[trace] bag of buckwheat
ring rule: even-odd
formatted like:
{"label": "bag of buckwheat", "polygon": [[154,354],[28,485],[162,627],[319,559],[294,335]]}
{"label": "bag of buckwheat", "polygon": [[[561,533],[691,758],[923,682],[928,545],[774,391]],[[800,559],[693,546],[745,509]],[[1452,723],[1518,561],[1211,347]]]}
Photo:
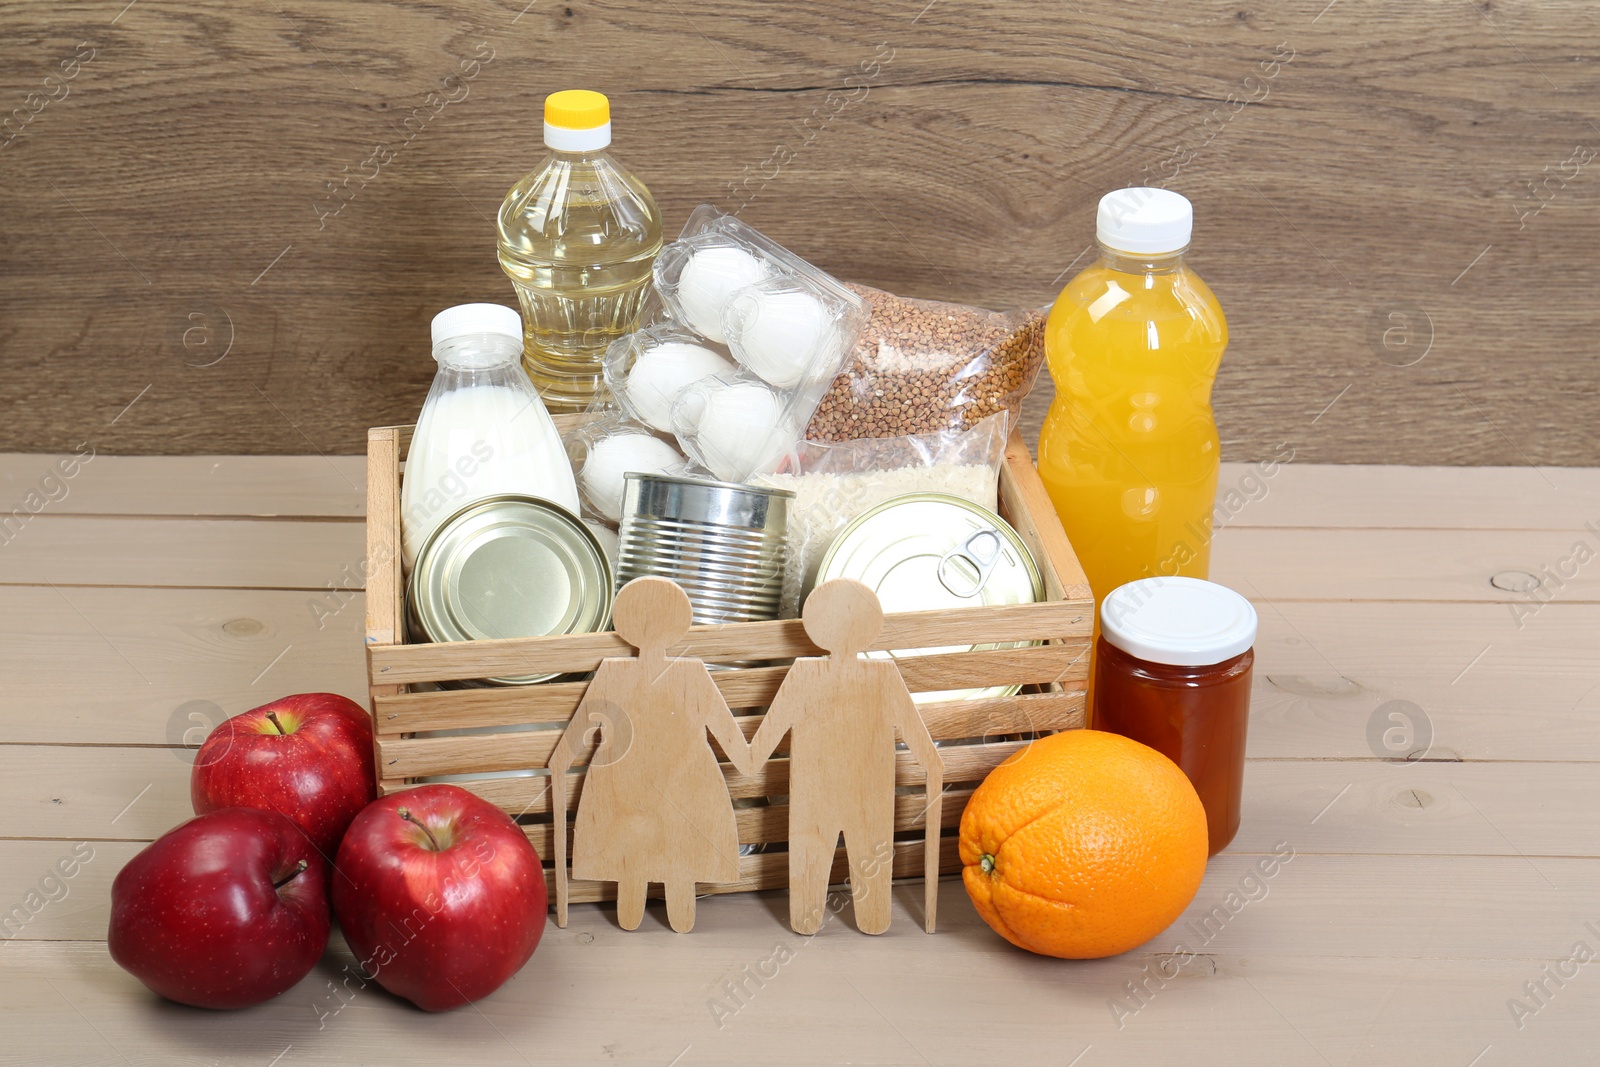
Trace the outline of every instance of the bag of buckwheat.
{"label": "bag of buckwheat", "polygon": [[903,298],[871,287],[846,283],[870,303],[871,315],[846,363],[822,399],[805,432],[808,440],[829,442],[967,430],[993,415],[1005,411],[1014,425],[1021,401],[1032,387],[1043,362],[1045,312],[1037,308],[1002,313],[958,304]]}

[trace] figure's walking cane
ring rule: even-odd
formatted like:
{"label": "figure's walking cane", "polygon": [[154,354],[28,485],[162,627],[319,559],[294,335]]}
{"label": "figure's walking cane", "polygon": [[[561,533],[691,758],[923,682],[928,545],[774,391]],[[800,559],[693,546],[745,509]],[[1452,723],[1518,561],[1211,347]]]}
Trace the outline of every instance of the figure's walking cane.
{"label": "figure's walking cane", "polygon": [[927,801],[925,835],[925,932],[934,933],[940,862],[940,838],[942,826],[942,759],[937,758],[925,770]]}
{"label": "figure's walking cane", "polygon": [[565,928],[567,924],[569,891],[567,866],[566,765],[556,766],[553,760],[550,769],[550,781],[556,891],[556,921],[558,927]]}

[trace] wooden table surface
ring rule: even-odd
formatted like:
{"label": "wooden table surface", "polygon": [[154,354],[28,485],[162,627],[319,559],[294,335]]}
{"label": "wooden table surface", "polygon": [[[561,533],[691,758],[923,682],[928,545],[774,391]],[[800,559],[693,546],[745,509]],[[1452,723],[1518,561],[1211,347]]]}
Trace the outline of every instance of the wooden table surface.
{"label": "wooden table surface", "polygon": [[[824,1064],[1144,1064],[1180,1054],[1185,1064],[1506,1064],[1595,1062],[1593,1020],[1600,1009],[1600,937],[1600,565],[1600,470],[1520,468],[1224,467],[1222,504],[1233,517],[1217,540],[1214,576],[1255,601],[1261,621],[1242,828],[1179,923],[1142,948],[1115,959],[1074,963],[1026,955],[987,930],[954,880],[943,884],[937,935],[920,932],[920,884],[898,886],[891,931],[870,939],[837,918],[811,940],[790,933],[782,894],[707,898],[691,935],[672,934],[655,904],[637,933],[620,931],[608,906],[576,905],[568,929],[550,927],[532,963],[496,995],[451,1015],[426,1016],[371,985],[342,1001],[329,986],[352,959],[337,934],[317,971],[272,1004],[220,1014],[163,1003],[110,962],[104,946],[111,878],[142,844],[188,816],[188,748],[217,720],[291,691],[334,690],[362,700],[362,458],[95,458],[58,481],[49,456],[0,456],[0,515],[39,492],[44,507],[0,532],[0,910],[24,909],[0,951],[0,1063],[39,1064]],[[40,885],[53,864],[76,849],[93,854],[70,881]],[[1250,873],[1273,851],[1293,856],[1265,880]],[[1183,948],[1197,955],[1166,978]]]}

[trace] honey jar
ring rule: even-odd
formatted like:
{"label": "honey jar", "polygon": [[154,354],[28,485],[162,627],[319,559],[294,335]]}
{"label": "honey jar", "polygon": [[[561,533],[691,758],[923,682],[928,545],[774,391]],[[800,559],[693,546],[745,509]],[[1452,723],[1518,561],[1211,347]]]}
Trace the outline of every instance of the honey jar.
{"label": "honey jar", "polygon": [[1188,577],[1154,577],[1123,584],[1108,595],[1101,605],[1101,632],[1095,648],[1092,727],[1129,737],[1163,753],[1181,768],[1193,784],[1206,811],[1211,856],[1228,846],[1239,828],[1254,644],[1258,620],[1252,604],[1240,594],[1216,583]]}

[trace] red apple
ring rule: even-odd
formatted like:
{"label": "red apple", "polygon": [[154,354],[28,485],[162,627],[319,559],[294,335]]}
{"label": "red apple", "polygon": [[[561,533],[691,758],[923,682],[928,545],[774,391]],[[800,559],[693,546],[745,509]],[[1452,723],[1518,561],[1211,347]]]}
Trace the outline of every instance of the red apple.
{"label": "red apple", "polygon": [[331,932],[326,883],[328,867],[296,825],[278,814],[233,807],[191,819],[154,841],[126,864],[114,879],[108,945],[112,959],[161,996],[196,1007],[230,1009],[249,1006],[279,995],[302,979],[320,959]]}
{"label": "red apple", "polygon": [[538,944],[546,922],[547,894],[540,858],[522,830],[500,809],[457,786],[436,783],[389,795],[367,806],[350,826],[339,851],[332,903],[346,940],[362,969],[384,988],[428,1011],[445,1011],[493,993],[528,961]]}
{"label": "red apple", "polygon": [[191,777],[191,799],[196,815],[235,806],[275,811],[293,820],[309,836],[316,849],[331,864],[348,824],[376,795],[372,722],[364,708],[347,698],[326,692],[287,696],[224,721],[207,738],[197,754]]}

